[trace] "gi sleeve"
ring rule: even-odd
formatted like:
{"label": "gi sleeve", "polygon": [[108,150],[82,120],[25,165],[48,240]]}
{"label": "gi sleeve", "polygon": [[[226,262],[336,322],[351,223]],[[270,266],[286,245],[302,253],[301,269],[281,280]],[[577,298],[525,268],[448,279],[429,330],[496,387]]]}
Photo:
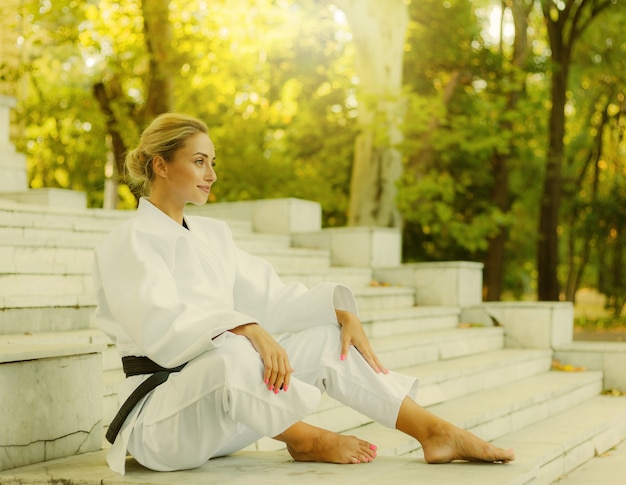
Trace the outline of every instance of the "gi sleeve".
{"label": "gi sleeve", "polygon": [[358,313],[357,306],[352,291],[346,286],[336,283],[326,282],[318,284],[309,289],[301,283],[283,283],[271,265],[265,260],[238,249],[236,254],[237,268],[234,290],[235,310],[256,316],[267,331],[274,334],[285,332],[292,333],[314,326],[332,323],[338,324],[335,309]]}

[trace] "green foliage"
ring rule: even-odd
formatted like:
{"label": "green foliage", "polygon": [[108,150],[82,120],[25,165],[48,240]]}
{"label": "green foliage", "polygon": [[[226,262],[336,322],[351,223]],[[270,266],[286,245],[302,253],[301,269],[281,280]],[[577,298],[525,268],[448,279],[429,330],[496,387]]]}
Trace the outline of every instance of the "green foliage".
{"label": "green foliage", "polygon": [[[335,22],[336,7],[320,7],[315,1],[284,1],[186,2],[171,0],[170,17],[174,33],[173,45],[179,67],[171,72],[175,93],[175,108],[206,120],[218,149],[219,181],[213,194],[214,200],[223,201],[287,196],[314,199],[323,204],[327,224],[344,224],[355,127],[352,57],[345,25]],[[33,31],[28,33],[32,60],[24,69],[32,88],[19,108],[28,130],[23,148],[28,157],[31,185],[63,187],[88,190],[90,205],[101,206],[106,154],[104,120],[92,95],[92,85],[102,82],[113,96],[112,109],[116,113],[117,127],[127,148],[136,145],[138,134],[148,121],[139,113],[145,102],[150,75],[139,0],[93,2],[76,0],[26,6]],[[133,207],[134,201],[123,187],[121,207]]]}
{"label": "green foliage", "polygon": [[[528,230],[528,217],[518,218],[519,213],[533,214],[532,205],[537,201],[536,182],[540,169],[544,142],[536,140],[538,129],[544,122],[538,114],[545,97],[544,84],[527,87],[525,97],[518,102],[515,111],[506,111],[507,96],[522,84],[525,75],[514,70],[500,52],[484,40],[478,20],[470,2],[431,2],[428,9],[420,1],[412,4],[412,15],[417,21],[412,27],[409,37],[412,45],[406,57],[406,71],[414,73],[407,81],[412,89],[405,131],[406,141],[407,170],[401,182],[398,204],[405,219],[405,255],[414,260],[465,258],[475,260],[484,259],[489,240],[505,229],[510,235],[508,246],[513,267],[519,267],[521,262],[532,260],[534,248]],[[491,199],[496,182],[493,169],[496,157],[508,157],[510,166],[509,173],[510,194],[507,207],[497,207]],[[458,45],[465,46],[460,57]],[[412,55],[424,51],[426,56]]]}
{"label": "green foliage", "polygon": [[[404,216],[404,258],[414,260],[486,259],[490,242],[496,235],[505,234],[504,290],[518,296],[533,290],[536,277],[534,267],[538,215],[544,170],[550,100],[547,38],[538,1],[529,16],[529,54],[524,65],[514,67],[510,37],[500,44],[485,29],[490,10],[504,3],[487,0],[413,0],[409,5],[411,19],[404,60],[406,107],[403,149],[406,170],[398,185],[398,206]],[[171,0],[169,16],[176,56],[170,67],[176,109],[205,119],[216,144],[218,182],[212,194],[213,202],[288,196],[316,200],[323,205],[325,225],[345,224],[359,104],[373,100],[357,99],[349,27],[331,3],[312,0],[237,0],[231,1]],[[56,0],[52,2],[24,2],[26,58],[21,81],[28,89],[17,110],[25,135],[17,147],[27,155],[30,184],[34,187],[61,187],[87,191],[90,206],[101,207],[104,176],[106,121],[93,94],[93,86],[101,82],[115,96],[112,104],[125,145],[133,146],[147,121],[142,115],[151,74],[140,0]],[[626,35],[623,28],[626,2],[615,2],[587,31],[575,54],[567,107],[566,164],[563,174],[561,280],[581,269],[581,282],[602,288],[614,313],[623,307],[626,284],[623,270],[625,223],[624,105],[626,78]],[[502,200],[496,200],[498,166],[505,159],[507,190]],[[134,207],[134,198],[122,184],[120,207]]]}

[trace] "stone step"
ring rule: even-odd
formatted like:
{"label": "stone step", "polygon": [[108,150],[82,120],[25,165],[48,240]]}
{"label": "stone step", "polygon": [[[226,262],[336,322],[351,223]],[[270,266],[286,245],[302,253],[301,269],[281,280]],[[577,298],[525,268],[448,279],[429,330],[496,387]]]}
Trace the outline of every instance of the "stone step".
{"label": "stone step", "polygon": [[281,279],[285,282],[298,282],[310,287],[320,283],[329,281],[343,284],[351,288],[368,287],[372,281],[372,268],[346,267],[339,267],[331,266],[331,267],[316,269],[311,269],[305,272],[295,270],[288,268],[284,268],[280,273]]}
{"label": "stone step", "polygon": [[102,370],[101,345],[90,343],[36,343],[26,339],[0,342],[0,407],[3,411],[0,416],[0,470],[99,449],[102,437],[102,428],[100,406],[103,391],[101,381],[92,378]]}
{"label": "stone step", "polygon": [[[13,237],[20,238],[26,235],[36,239],[48,239],[57,237],[64,238],[68,231],[100,233],[109,231],[115,226],[133,215],[134,211],[115,211],[100,209],[87,209],[59,208],[29,204],[21,204],[0,199],[0,236],[12,234]],[[216,218],[226,221],[235,236],[248,234],[255,232],[253,221],[235,217],[228,217],[228,213]],[[191,206],[187,206],[186,212],[191,215],[204,215]],[[272,234],[274,232],[263,226],[260,232]],[[277,230],[274,234],[286,234],[283,230]],[[54,230],[59,230],[58,234],[53,234]],[[12,233],[8,229],[15,229]],[[6,228],[7,232],[1,232]],[[211,213],[206,215],[211,217]]]}
{"label": "stone step", "polygon": [[485,327],[483,328],[459,328],[421,332],[412,334],[391,336],[374,339],[372,343],[380,359],[391,369],[401,369],[421,364],[456,358],[489,351],[502,349],[504,340],[504,333],[502,327]]}
{"label": "stone step", "polygon": [[[0,221],[0,244],[37,247],[79,247],[94,248],[115,226],[104,225],[91,227],[86,226],[74,227],[64,227],[12,226]],[[234,238],[242,249],[253,252],[256,248],[277,248],[288,247],[292,244],[290,235],[272,234],[260,234],[251,232],[251,226],[242,221],[229,222]]]}
{"label": "stone step", "polygon": [[27,297],[32,295],[35,300],[41,297],[72,296],[88,296],[93,294],[93,281],[91,275],[79,274],[9,274],[5,273],[0,275],[0,294],[5,295],[5,300],[14,297]]}
{"label": "stone step", "polygon": [[626,441],[622,436],[622,441],[616,446],[607,448],[615,439],[610,440],[603,446],[598,446],[593,442],[593,449],[585,451],[587,456],[592,453],[594,457],[572,471],[568,470],[564,466],[564,472],[554,483],[561,485],[587,485],[595,483],[606,485],[623,485],[626,474]]}
{"label": "stone step", "polygon": [[[40,274],[44,275],[91,274],[93,262],[93,247],[86,246],[77,240],[65,246],[35,246],[31,243],[17,243],[13,245],[4,245],[0,242],[0,274]],[[301,274],[312,272],[319,274],[327,274],[329,269],[329,256],[327,251],[312,249],[290,248],[285,236],[264,235],[255,242],[252,242],[246,250],[270,262],[280,274],[281,271],[297,272]]]}
{"label": "stone step", "polygon": [[[572,480],[557,481],[585,461],[604,454],[626,437],[626,397],[594,396],[580,403],[571,402],[564,408],[547,417],[536,416],[536,421],[504,434],[493,441],[497,446],[515,449],[516,461],[506,465],[493,465],[457,462],[450,465],[428,465],[424,463],[421,451],[412,439],[404,439],[399,432],[370,425],[347,432],[378,444],[378,457],[374,462],[359,466],[335,466],[318,463],[294,463],[285,451],[265,452],[247,450],[219,460],[212,460],[195,470],[167,473],[153,472],[140,467],[131,459],[127,466],[127,475],[120,476],[109,470],[106,464],[104,450],[7,471],[0,473],[0,483],[27,485],[61,483],[109,483],[119,485],[128,485],[140,482],[145,485],[169,484],[234,483],[285,484],[292,483],[295,475],[302,485],[317,484],[321,481],[333,485],[349,483],[366,484],[382,483],[398,485],[409,483],[424,483],[478,485],[489,483],[509,485],[563,483],[575,485],[593,483],[616,485],[623,483],[623,462],[609,463],[605,458],[597,458],[604,468],[601,475],[587,475],[587,481],[575,481],[576,471],[571,474]],[[485,399],[477,408],[484,415],[502,416],[501,405],[492,406],[492,401]],[[464,421],[470,427],[478,421],[475,410],[461,410],[467,417]],[[538,392],[536,406],[543,406],[544,392]],[[414,450],[403,456],[395,456],[402,448]],[[519,407],[511,409],[511,415],[519,414]],[[413,441],[407,447],[398,444],[406,441]],[[581,374],[568,374],[577,379]],[[525,399],[525,403],[532,403],[533,399]],[[561,387],[558,379],[555,389]]]}
{"label": "stone step", "polygon": [[[90,328],[94,325],[92,321],[94,310],[93,306],[80,306],[77,298],[70,298],[66,300],[73,300],[73,304],[69,301],[59,302],[57,298],[38,298],[39,302],[32,302],[33,298],[26,297],[0,298],[0,305],[3,301],[12,305],[0,308],[0,335],[7,334],[18,334],[27,332],[32,334],[53,331],[60,332]],[[43,305],[38,307],[32,307],[36,303]],[[65,306],[56,306],[63,302]]]}
{"label": "stone step", "polygon": [[[555,419],[571,409],[599,396],[601,389],[601,372],[586,372],[570,373],[554,371],[549,371],[540,374],[467,395],[428,407],[429,411],[489,441],[498,439],[502,446],[509,448],[514,445],[505,442],[503,437],[535,425],[541,421]],[[399,455],[414,454],[419,457],[420,447],[418,442],[412,438],[383,427],[377,423],[372,423],[350,431],[378,445],[379,455]]]}
{"label": "stone step", "polygon": [[114,211],[99,209],[89,209],[59,208],[29,204],[23,204],[15,203],[0,199],[0,226],[12,227],[49,228],[74,229],[78,230],[101,231],[105,228],[109,229],[122,222],[132,215],[132,211]]}
{"label": "stone step", "polygon": [[[516,433],[495,441],[508,446],[513,440],[518,458],[508,465],[458,462],[448,465],[427,465],[420,456],[379,456],[371,463],[358,466],[340,466],[317,463],[294,462],[285,451],[265,452],[243,451],[224,458],[212,460],[194,470],[164,473],[151,471],[141,467],[132,459],[128,461],[125,476],[119,476],[107,468],[104,450],[7,471],[0,474],[0,480],[8,485],[35,485],[65,483],[130,485],[140,483],[144,485],[160,485],[166,482],[171,485],[198,485],[208,483],[292,484],[295,476],[300,485],[316,485],[322,482],[329,485],[342,485],[346,484],[371,485],[377,484],[400,485],[415,483],[446,485],[482,485],[486,484],[509,485],[535,484],[584,485],[596,484],[609,485],[622,485],[626,466],[626,447],[623,442],[616,451],[608,451],[572,472],[571,476],[555,482],[552,478],[560,468],[567,474],[572,464],[568,452],[589,455],[591,450],[598,456],[605,447],[614,440],[606,429],[607,424],[623,428],[623,419],[616,403],[606,403],[600,398],[594,407],[579,405],[564,417],[582,423],[575,435],[566,427],[557,429],[550,428],[541,423],[525,430],[526,437]],[[600,412],[601,421],[588,420],[583,411]],[[591,470],[579,478],[579,471]],[[597,469],[592,466],[597,461]]]}
{"label": "stone step", "polygon": [[391,287],[367,287],[363,288],[353,289],[357,301],[358,307],[360,311],[373,311],[397,308],[402,308],[413,307],[415,304],[415,292],[413,288]]}
{"label": "stone step", "polygon": [[[28,332],[33,333],[47,332],[55,330],[61,331],[93,327],[93,314],[95,303],[93,292],[93,282],[90,275],[74,274],[59,275],[55,274],[0,274],[0,309],[0,334],[8,334]],[[412,311],[413,299],[413,289],[372,287],[354,291],[358,305],[366,315],[368,311],[392,311],[396,310],[402,312],[402,308]],[[389,333],[389,328],[385,331],[382,327],[383,323],[377,323],[375,332]],[[410,316],[406,316],[403,324],[398,323],[398,327],[410,325]],[[420,314],[420,310],[416,310],[414,315]],[[427,315],[429,311],[421,310]],[[363,320],[369,325],[371,321]]]}
{"label": "stone step", "polygon": [[[53,331],[66,331],[93,328],[93,298],[61,297],[24,297],[0,297],[4,309],[0,313],[0,334],[39,333]],[[434,330],[452,329],[458,326],[459,308],[421,307],[404,308],[361,312],[361,320],[369,337],[387,337],[395,334]]]}
{"label": "stone step", "polygon": [[32,274],[55,274],[78,273],[91,273],[94,252],[92,246],[84,246],[76,240],[69,245],[61,247],[57,246],[37,246],[32,243],[16,243],[12,245],[5,245],[0,242],[0,274],[4,273],[17,274],[21,273]]}
{"label": "stone step", "polygon": [[[50,263],[37,267],[35,262],[21,264],[15,269],[9,264],[0,264],[0,294],[8,297],[29,295],[42,296],[85,296],[93,294],[93,283],[91,272],[85,269],[86,263],[77,258],[75,262],[59,263]],[[282,250],[260,250],[256,253],[271,263],[278,272],[284,269],[296,269],[300,271],[313,270],[328,268],[329,261],[327,252],[318,250],[284,249]],[[58,255],[58,250],[53,252]]]}
{"label": "stone step", "polygon": [[[401,373],[419,378],[418,402],[425,407],[459,398],[463,396],[497,387],[512,381],[520,380],[541,374],[550,369],[552,354],[549,350],[502,349],[475,355],[400,369]],[[342,405],[325,394],[315,414],[306,419],[309,423],[338,432],[343,432],[370,423],[370,419],[357,412]],[[281,448],[272,440],[265,440],[265,448],[261,442],[256,449],[270,451]]]}
{"label": "stone step", "polygon": [[414,306],[402,308],[394,308],[383,310],[360,311],[360,319],[369,338],[377,338],[435,330],[444,330],[457,328],[459,324],[459,316],[461,312],[458,307],[436,307]]}

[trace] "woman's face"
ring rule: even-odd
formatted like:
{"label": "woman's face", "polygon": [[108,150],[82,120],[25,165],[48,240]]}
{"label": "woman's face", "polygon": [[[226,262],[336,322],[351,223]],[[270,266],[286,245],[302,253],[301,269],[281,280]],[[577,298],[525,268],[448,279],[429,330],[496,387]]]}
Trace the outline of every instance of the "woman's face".
{"label": "woman's face", "polygon": [[189,137],[182,148],[176,151],[170,161],[166,165],[167,176],[165,182],[170,196],[185,204],[189,202],[199,205],[206,204],[212,184],[218,179],[214,170],[215,160],[215,147],[207,134],[200,132]]}

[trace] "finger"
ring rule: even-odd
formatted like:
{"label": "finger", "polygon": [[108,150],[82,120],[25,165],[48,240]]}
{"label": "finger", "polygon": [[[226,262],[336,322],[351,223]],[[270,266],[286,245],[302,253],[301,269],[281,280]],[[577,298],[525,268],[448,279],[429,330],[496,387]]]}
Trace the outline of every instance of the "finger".
{"label": "finger", "polygon": [[270,367],[266,365],[264,367],[263,381],[266,386],[269,386],[269,382],[271,375],[271,367]]}
{"label": "finger", "polygon": [[374,356],[375,362],[377,366],[381,371],[382,373],[387,374],[389,373],[389,371],[382,363],[376,354],[374,352]]}
{"label": "finger", "polygon": [[283,387],[283,391],[286,392],[288,391],[290,385],[290,381],[291,375],[294,371],[294,370],[289,364],[288,368],[289,370],[287,373],[285,377],[285,381]]}
{"label": "finger", "polygon": [[278,366],[275,357],[274,357],[270,359],[270,373],[268,385],[268,390],[273,391],[274,390],[278,373]]}
{"label": "finger", "polygon": [[274,389],[274,393],[276,394],[280,391],[284,384],[285,376],[286,373],[285,368],[283,360],[279,361],[279,366],[275,383]]}
{"label": "finger", "polygon": [[361,351],[361,353],[367,362],[372,368],[375,372],[380,373],[381,371],[380,367],[375,354],[374,353],[371,349],[372,348],[368,348],[363,351]]}
{"label": "finger", "polygon": [[342,334],[342,338],[341,353],[340,358],[342,361],[346,359],[348,354],[350,343],[350,339]]}

